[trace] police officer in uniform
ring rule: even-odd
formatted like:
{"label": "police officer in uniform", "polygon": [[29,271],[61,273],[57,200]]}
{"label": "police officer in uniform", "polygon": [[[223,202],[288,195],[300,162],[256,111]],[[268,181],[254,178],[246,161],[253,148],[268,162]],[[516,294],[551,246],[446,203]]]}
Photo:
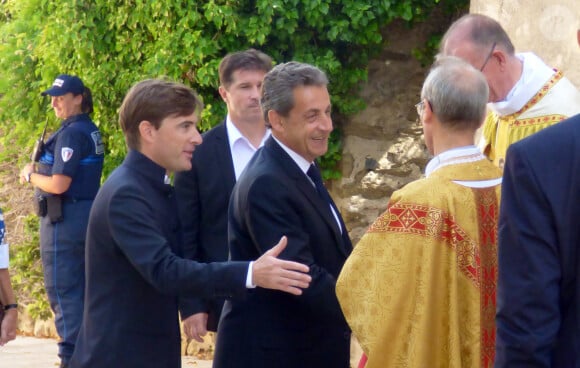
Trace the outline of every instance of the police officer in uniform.
{"label": "police officer in uniform", "polygon": [[29,163],[21,170],[20,181],[32,184],[35,188],[35,202],[40,220],[40,243],[45,285],[50,303],[55,316],[56,329],[61,338],[58,354],[61,359],[61,367],[66,367],[72,355],[82,319],[85,279],[85,238],[89,213],[94,197],[99,189],[104,157],[104,149],[99,130],[88,116],[93,110],[91,92],[76,75],[60,75],[55,80],[52,86],[41,94],[51,96],[51,104],[57,117],[63,120],[61,126],[46,142],[37,163]]}

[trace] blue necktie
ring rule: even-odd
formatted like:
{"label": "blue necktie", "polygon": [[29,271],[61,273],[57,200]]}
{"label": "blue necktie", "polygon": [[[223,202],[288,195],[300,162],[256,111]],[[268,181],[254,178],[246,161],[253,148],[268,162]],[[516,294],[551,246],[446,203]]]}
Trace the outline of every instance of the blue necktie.
{"label": "blue necktie", "polygon": [[[337,224],[338,229],[342,228],[341,234],[343,239],[345,249],[349,252],[352,247],[345,225],[335,204],[324,185],[319,171],[315,164],[311,164],[310,168],[308,169],[307,174],[314,183],[317,191],[319,195],[328,205],[332,207],[336,214],[340,223],[340,226]],[[334,215],[331,210],[331,217],[336,220]]]}
{"label": "blue necktie", "polygon": [[324,186],[320,172],[317,167],[313,164],[311,164],[309,170],[308,168],[307,174],[311,179],[314,183],[317,191],[320,197],[331,206],[333,202],[328,192]]}
{"label": "blue necktie", "polygon": [[[312,163],[309,169],[308,168],[307,174],[311,179],[314,183],[317,191],[322,200],[327,203],[327,205],[332,207],[338,217],[341,217],[332,199],[327,190],[324,186],[320,172],[317,167]],[[331,210],[332,218],[336,220],[334,215]],[[337,226],[340,228],[337,222]]]}

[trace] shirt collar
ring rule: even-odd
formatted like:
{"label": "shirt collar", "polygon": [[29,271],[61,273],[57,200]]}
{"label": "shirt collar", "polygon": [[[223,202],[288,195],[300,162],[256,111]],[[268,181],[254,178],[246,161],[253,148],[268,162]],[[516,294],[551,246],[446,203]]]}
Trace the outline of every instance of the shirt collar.
{"label": "shirt collar", "polygon": [[74,122],[81,121],[89,120],[90,119],[88,115],[89,114],[83,113],[75,115],[69,117],[62,121],[61,126],[66,126]]}
{"label": "shirt collar", "polygon": [[455,164],[473,162],[485,159],[485,157],[476,146],[471,145],[469,146],[457,147],[443,152],[431,159],[427,165],[425,171],[426,178],[435,171],[442,167]]}
{"label": "shirt collar", "polygon": [[[249,140],[244,136],[242,134],[232,121],[229,114],[228,114],[226,118],[226,126],[228,141],[230,148],[231,153],[234,151],[234,147],[237,142],[241,140],[247,143],[250,147],[254,147]],[[262,146],[270,135],[270,129],[267,129],[265,134],[260,144],[260,148]]]}
{"label": "shirt collar", "polygon": [[166,181],[167,173],[166,169],[162,167],[150,159],[142,153],[136,150],[130,150],[125,159],[125,162],[127,165],[140,173],[140,175],[144,176],[150,181],[161,188],[163,188],[167,185]]}
{"label": "shirt collar", "polygon": [[306,174],[312,163],[313,162],[309,162],[300,155],[285,145],[273,135],[272,136],[272,137],[281,147],[293,160],[305,174]]}

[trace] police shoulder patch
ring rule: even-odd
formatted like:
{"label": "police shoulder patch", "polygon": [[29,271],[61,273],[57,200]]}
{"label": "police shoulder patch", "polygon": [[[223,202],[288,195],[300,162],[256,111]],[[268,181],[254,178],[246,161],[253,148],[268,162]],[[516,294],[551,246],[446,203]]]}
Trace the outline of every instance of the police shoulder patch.
{"label": "police shoulder patch", "polygon": [[63,147],[61,150],[61,156],[63,161],[66,162],[70,160],[72,158],[74,151],[72,148],[68,147]]}

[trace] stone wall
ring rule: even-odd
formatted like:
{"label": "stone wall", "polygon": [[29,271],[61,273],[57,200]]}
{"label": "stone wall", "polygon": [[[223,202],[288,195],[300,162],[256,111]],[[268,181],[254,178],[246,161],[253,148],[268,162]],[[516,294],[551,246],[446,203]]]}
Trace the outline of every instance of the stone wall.
{"label": "stone wall", "polygon": [[421,177],[428,159],[428,154],[422,140],[422,129],[414,106],[420,99],[420,90],[429,67],[421,66],[411,53],[414,48],[422,48],[432,34],[443,33],[452,21],[449,16],[435,15],[427,23],[416,26],[412,29],[401,23],[394,23],[383,31],[385,42],[382,54],[370,62],[368,82],[363,83],[360,94],[367,104],[367,108],[349,119],[339,127],[343,130],[343,157],[340,167],[343,177],[339,180],[329,183],[331,193],[343,215],[353,242],[357,242],[370,224],[383,212],[393,191]]}

